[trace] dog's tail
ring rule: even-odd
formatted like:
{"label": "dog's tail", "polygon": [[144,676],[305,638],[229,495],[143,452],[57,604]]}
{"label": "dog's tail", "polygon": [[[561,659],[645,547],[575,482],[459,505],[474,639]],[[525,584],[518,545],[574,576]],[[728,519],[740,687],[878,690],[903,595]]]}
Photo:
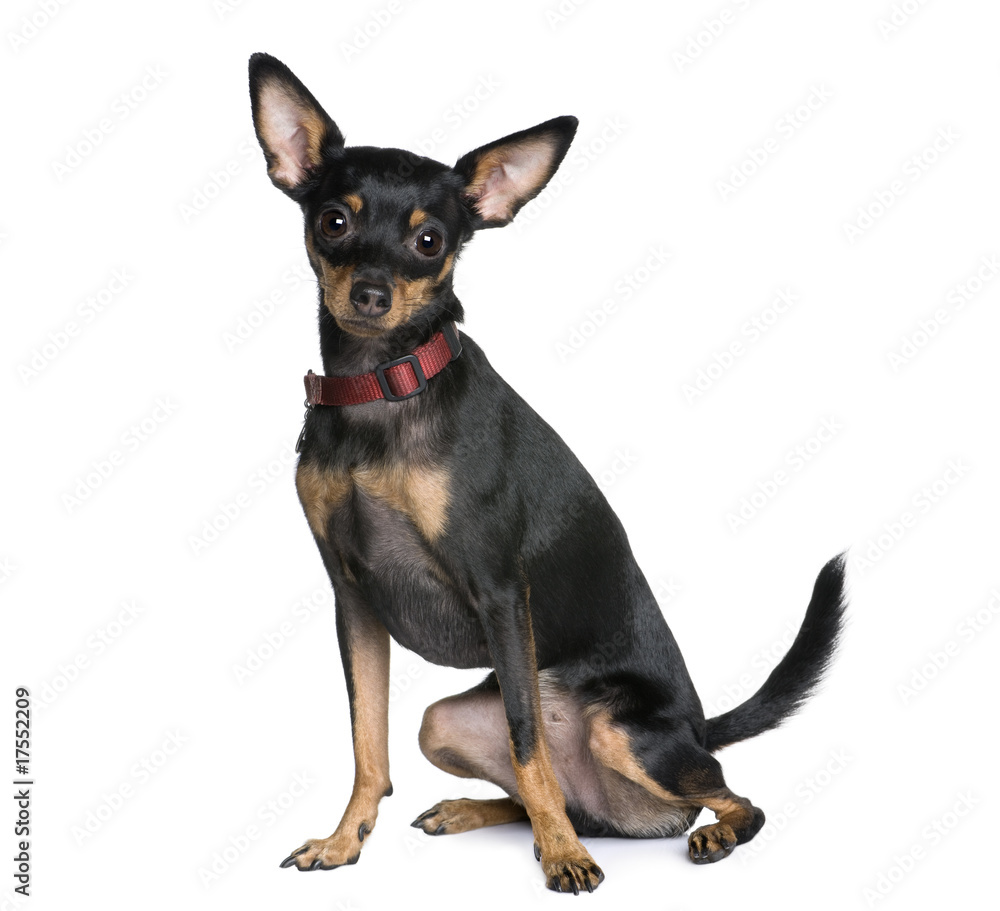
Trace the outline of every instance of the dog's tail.
{"label": "dog's tail", "polygon": [[846,605],[844,589],[845,554],[841,554],[828,562],[820,572],[802,626],[788,651],[757,692],[746,701],[728,712],[707,720],[707,750],[714,751],[773,729],[798,710],[815,689],[833,657],[843,625]]}

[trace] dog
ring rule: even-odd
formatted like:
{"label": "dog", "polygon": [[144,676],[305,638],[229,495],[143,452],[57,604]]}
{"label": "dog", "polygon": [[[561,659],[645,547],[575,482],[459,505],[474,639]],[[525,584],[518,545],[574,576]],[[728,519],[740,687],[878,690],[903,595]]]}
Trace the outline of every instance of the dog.
{"label": "dog", "polygon": [[349,698],[356,772],[353,789],[341,822],[329,838],[308,840],[280,863],[306,871],[354,864],[375,824],[380,800],[392,793],[387,746],[390,636],[433,664],[491,670],[479,686],[432,704],[423,716],[418,745],[432,764],[457,776],[492,781],[509,796],[493,800],[444,800],[420,815],[412,825],[435,836],[527,819],[548,888],[561,893],[593,891],[605,878],[579,836],[662,837],[683,835],[706,807],[718,820],[690,832],[687,853],[696,864],[717,862],[754,837],[765,821],[762,811],[727,787],[715,751],[776,727],[810,695],[834,654],[844,617],[844,557],[834,557],[820,572],[798,636],[759,691],[738,707],[707,721],[677,645],[632,554],[625,531],[591,476],[553,429],[494,371],[478,344],[457,329],[464,310],[453,289],[454,263],[476,231],[503,226],[552,179],[574,136],[578,120],[563,115],[482,146],[448,165],[393,148],[347,147],[341,131],[299,79],[276,58],[255,53],[249,64],[252,115],[271,181],[302,208],[306,251],[319,285],[319,331],[324,375],[306,375],[307,413],[298,447],[297,492],[335,594],[337,631]]}

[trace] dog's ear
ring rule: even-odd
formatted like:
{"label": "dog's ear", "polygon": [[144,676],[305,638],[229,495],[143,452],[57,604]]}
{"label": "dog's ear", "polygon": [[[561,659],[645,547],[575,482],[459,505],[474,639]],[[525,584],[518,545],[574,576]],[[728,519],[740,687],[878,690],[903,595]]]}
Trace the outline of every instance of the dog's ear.
{"label": "dog's ear", "polygon": [[478,227],[498,227],[508,224],[520,208],[539,193],[552,177],[566,153],[575,133],[579,121],[573,116],[562,116],[488,144],[465,155],[456,163],[455,169],[465,181],[467,199],[479,219]]}
{"label": "dog's ear", "polygon": [[256,134],[264,152],[271,180],[277,187],[295,198],[296,192],[309,180],[312,173],[322,162],[324,149],[343,147],[344,138],[334,122],[298,78],[281,62],[268,54],[254,53],[249,60],[249,76],[252,113]]}

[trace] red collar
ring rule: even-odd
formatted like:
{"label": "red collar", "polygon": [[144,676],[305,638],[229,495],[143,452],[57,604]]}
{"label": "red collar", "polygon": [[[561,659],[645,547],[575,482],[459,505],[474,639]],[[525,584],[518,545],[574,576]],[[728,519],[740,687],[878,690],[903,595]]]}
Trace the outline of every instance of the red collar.
{"label": "red collar", "polygon": [[360,404],[378,400],[401,401],[415,396],[426,388],[427,382],[461,354],[462,346],[454,323],[448,322],[426,343],[417,347],[412,353],[380,364],[370,373],[352,376],[318,376],[310,370],[304,379],[308,405],[338,406]]}

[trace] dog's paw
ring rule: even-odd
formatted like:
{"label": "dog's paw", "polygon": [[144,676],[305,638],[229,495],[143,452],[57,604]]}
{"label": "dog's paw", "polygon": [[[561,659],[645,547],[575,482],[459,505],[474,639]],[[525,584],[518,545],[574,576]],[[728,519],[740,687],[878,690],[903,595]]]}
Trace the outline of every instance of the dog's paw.
{"label": "dog's paw", "polygon": [[690,859],[695,863],[699,864],[714,863],[728,856],[737,845],[737,838],[731,826],[723,823],[717,823],[699,828],[688,837],[688,851]]}
{"label": "dog's paw", "polygon": [[356,864],[360,856],[360,842],[363,837],[359,832],[359,838],[351,844],[349,839],[344,839],[333,836],[326,839],[311,839],[294,851],[279,864],[282,869],[293,866],[300,871],[329,870],[340,866]]}
{"label": "dog's paw", "polygon": [[412,827],[420,829],[429,835],[455,834],[482,827],[484,823],[480,818],[481,814],[474,807],[474,801],[468,799],[442,800],[410,823]]}
{"label": "dog's paw", "polygon": [[562,856],[550,858],[542,854],[536,842],[535,849],[536,859],[540,861],[546,878],[546,887],[556,892],[572,893],[577,896],[584,890],[592,893],[605,878],[604,873],[582,845],[578,845],[578,851],[574,851],[570,856]]}
{"label": "dog's paw", "polygon": [[462,798],[442,801],[419,816],[411,825],[431,835],[455,834],[494,825],[528,819],[524,809],[507,798],[488,800]]}

